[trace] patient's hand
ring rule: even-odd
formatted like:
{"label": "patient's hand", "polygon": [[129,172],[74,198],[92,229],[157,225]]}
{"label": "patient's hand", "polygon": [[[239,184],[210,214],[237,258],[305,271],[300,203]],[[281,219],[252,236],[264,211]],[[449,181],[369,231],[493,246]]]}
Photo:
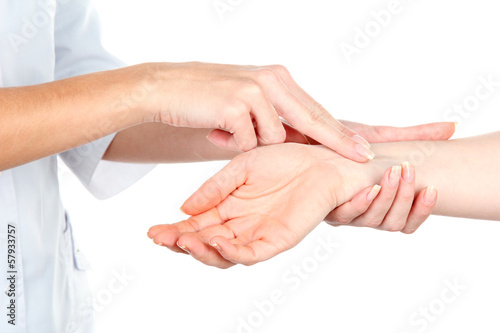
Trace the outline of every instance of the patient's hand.
{"label": "patient's hand", "polygon": [[350,226],[367,227],[389,231],[400,231],[404,233],[414,233],[430,215],[436,204],[436,190],[432,186],[421,190],[415,198],[415,169],[409,162],[405,162],[400,166],[394,166],[386,171],[379,185],[369,186],[359,193],[352,199],[336,208],[325,218],[326,222],[333,226],[346,225]]}
{"label": "patient's hand", "polygon": [[297,144],[283,144],[259,148],[236,157],[223,169],[208,181],[186,201],[182,208],[185,213],[194,216],[178,224],[152,227],[149,234],[157,242],[173,248],[178,237],[177,244],[197,259],[207,264],[225,268],[233,263],[249,265],[268,259],[294,246],[322,221],[329,212],[344,200],[343,186],[344,181],[334,161],[342,158],[332,151],[320,146],[312,146]]}
{"label": "patient's hand", "polygon": [[[182,205],[184,212],[193,216],[186,220],[172,225],[159,225],[150,229],[149,235],[157,243],[179,252],[178,246],[195,258],[207,264],[223,268],[238,263],[249,265],[268,259],[296,245],[336,207],[344,203],[372,181],[374,175],[382,169],[375,167],[373,173],[366,172],[368,166],[356,167],[362,165],[348,160],[323,147],[294,144],[284,144],[259,148],[241,155],[232,160],[226,167],[209,180]],[[395,168],[400,171],[396,178],[399,184],[401,169]],[[389,170],[385,176],[389,179]]]}

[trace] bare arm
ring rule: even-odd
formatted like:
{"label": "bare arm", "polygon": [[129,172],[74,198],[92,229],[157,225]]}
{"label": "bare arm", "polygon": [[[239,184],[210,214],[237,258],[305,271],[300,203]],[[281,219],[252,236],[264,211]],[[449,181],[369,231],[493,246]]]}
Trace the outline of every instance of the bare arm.
{"label": "bare arm", "polygon": [[196,129],[175,127],[159,123],[149,123],[129,128],[118,133],[108,148],[102,159],[113,161],[143,163],[175,163],[231,159],[237,155],[237,152],[217,147],[206,138],[211,131],[210,129]]}
{"label": "bare arm", "polygon": [[82,145],[143,121],[143,116],[137,106],[130,102],[130,98],[141,86],[145,74],[138,65],[118,70],[91,74],[40,85],[12,88],[0,88],[0,170],[5,170]]}
{"label": "bare arm", "polygon": [[[202,128],[217,128],[210,134],[212,142],[222,147],[247,151],[261,144],[283,143],[287,135],[279,117],[283,117],[300,131],[330,148],[355,161],[364,162],[372,157],[365,140],[336,120],[296,84],[286,69],[281,66],[260,67],[194,63],[150,63],[109,71],[96,73],[40,85],[0,89],[0,170],[7,169],[81,145],[132,126],[147,122],[158,122],[179,127]],[[119,136],[129,141],[127,134],[138,129]]]}
{"label": "bare arm", "polygon": [[[374,144],[373,148],[378,156],[368,163],[363,164],[350,161],[324,147],[297,145],[282,145],[260,148],[236,157],[222,170],[206,182],[183,204],[183,211],[193,216],[176,224],[155,226],[150,229],[149,235],[158,244],[166,246],[175,251],[186,250],[196,259],[206,264],[221,267],[229,267],[237,263],[249,265],[265,260],[294,246],[325,218],[332,209],[346,202],[365,187],[376,184],[381,177],[388,178],[391,173],[391,167],[413,159],[417,181],[414,192],[432,183],[439,192],[434,214],[480,219],[500,220],[500,199],[497,193],[500,186],[500,177],[496,176],[500,165],[500,132],[490,134],[471,138],[448,141],[426,142],[422,141]],[[403,231],[410,232],[417,228],[413,226]]]}
{"label": "bare arm", "polygon": [[500,167],[500,131],[490,134],[474,137],[447,141],[427,142],[406,142],[375,144],[373,148],[378,156],[365,167],[356,165],[361,170],[365,170],[370,182],[375,183],[385,168],[403,161],[413,161],[416,172],[416,191],[428,185],[433,185],[439,192],[439,197],[433,214],[480,219],[500,220],[500,197],[497,192],[500,187],[500,178],[498,174]]}
{"label": "bare arm", "polygon": [[[231,159],[236,156],[238,152],[220,148],[209,141],[216,133],[209,129],[198,129],[177,127],[156,123],[150,123],[128,128],[118,133],[102,158],[111,161],[141,163],[173,163]],[[341,120],[342,124],[354,130],[371,142],[383,142],[409,140],[447,140],[453,135],[455,128],[454,123],[434,123],[403,128],[384,126],[372,126]],[[310,138],[306,139],[301,133],[283,123],[286,134],[286,142],[305,143],[310,142],[314,144],[319,144]]]}

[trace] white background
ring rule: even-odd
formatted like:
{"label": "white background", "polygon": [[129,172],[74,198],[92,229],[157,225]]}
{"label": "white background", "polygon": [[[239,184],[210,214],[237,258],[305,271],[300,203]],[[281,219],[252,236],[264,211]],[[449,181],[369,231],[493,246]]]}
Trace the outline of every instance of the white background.
{"label": "white background", "polygon": [[[216,162],[182,165],[162,165],[128,190],[107,201],[97,201],[88,194],[73,176],[62,168],[61,175],[64,201],[71,214],[79,243],[94,267],[89,277],[96,297],[98,332],[237,332],[242,319],[251,325],[238,332],[496,332],[500,330],[499,243],[500,223],[432,216],[415,235],[408,235],[347,227],[337,228],[321,225],[297,247],[271,260],[252,267],[237,267],[225,270],[206,267],[187,256],[173,253],[152,243],[145,235],[149,227],[156,224],[176,222],[183,218],[178,208],[197,187],[225,163]],[[357,27],[362,29],[374,19],[369,13],[387,8],[389,1],[360,0],[356,1],[295,1],[233,0],[234,10],[225,14],[222,21],[213,6],[213,0],[170,1],[148,0],[134,1],[100,0],[96,3],[103,22],[104,40],[109,50],[131,64],[149,61],[198,61],[263,65],[277,63],[287,66],[299,83],[336,117],[373,124],[404,125],[446,120],[445,111],[474,93],[481,75],[500,81],[500,26],[498,2],[489,0],[463,1],[401,0],[401,10],[348,64],[339,46],[343,42],[353,44]],[[498,87],[493,95],[461,121],[456,138],[494,131],[499,128],[500,92]],[[318,240],[333,239],[340,244],[333,254],[315,266],[314,251],[320,244]],[[268,300],[273,289],[283,292],[284,303],[259,311],[254,303]],[[442,292],[452,296],[447,290],[447,280],[466,286],[453,301],[446,303],[440,300]],[[123,269],[132,279],[123,284],[123,290],[112,295],[108,285]],[[294,289],[290,280],[292,267],[304,265],[311,272],[300,280],[300,288]],[[416,311],[430,306],[431,319],[424,320]]]}

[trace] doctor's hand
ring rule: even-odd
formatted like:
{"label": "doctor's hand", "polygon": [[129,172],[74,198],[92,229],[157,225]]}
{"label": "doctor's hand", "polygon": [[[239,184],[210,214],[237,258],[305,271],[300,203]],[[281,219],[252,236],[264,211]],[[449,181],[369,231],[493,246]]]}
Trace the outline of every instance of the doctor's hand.
{"label": "doctor's hand", "polygon": [[149,90],[147,110],[151,110],[148,120],[160,122],[175,126],[197,128],[216,128],[209,134],[208,139],[220,147],[233,150],[248,151],[258,146],[285,142],[286,132],[279,117],[284,118],[294,129],[346,157],[357,162],[364,162],[374,157],[366,140],[334,118],[296,83],[288,71],[282,66],[276,65],[260,67],[197,63],[156,63],[143,65],[152,76],[148,83]]}

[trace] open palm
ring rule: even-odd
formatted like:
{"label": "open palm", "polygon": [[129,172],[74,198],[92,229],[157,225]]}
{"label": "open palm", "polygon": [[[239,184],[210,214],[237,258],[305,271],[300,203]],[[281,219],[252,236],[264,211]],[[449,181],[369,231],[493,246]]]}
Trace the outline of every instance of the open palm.
{"label": "open palm", "polygon": [[193,216],[184,221],[170,225],[161,225],[150,228],[149,235],[157,242],[179,252],[178,246],[202,262],[223,268],[238,263],[249,265],[268,259],[294,246],[319,224],[330,211],[336,207],[339,191],[342,185],[340,176],[334,161],[338,155],[326,148],[296,144],[283,144],[259,148],[239,156],[233,160],[223,169],[200,187],[184,204],[182,208],[185,213]]}

